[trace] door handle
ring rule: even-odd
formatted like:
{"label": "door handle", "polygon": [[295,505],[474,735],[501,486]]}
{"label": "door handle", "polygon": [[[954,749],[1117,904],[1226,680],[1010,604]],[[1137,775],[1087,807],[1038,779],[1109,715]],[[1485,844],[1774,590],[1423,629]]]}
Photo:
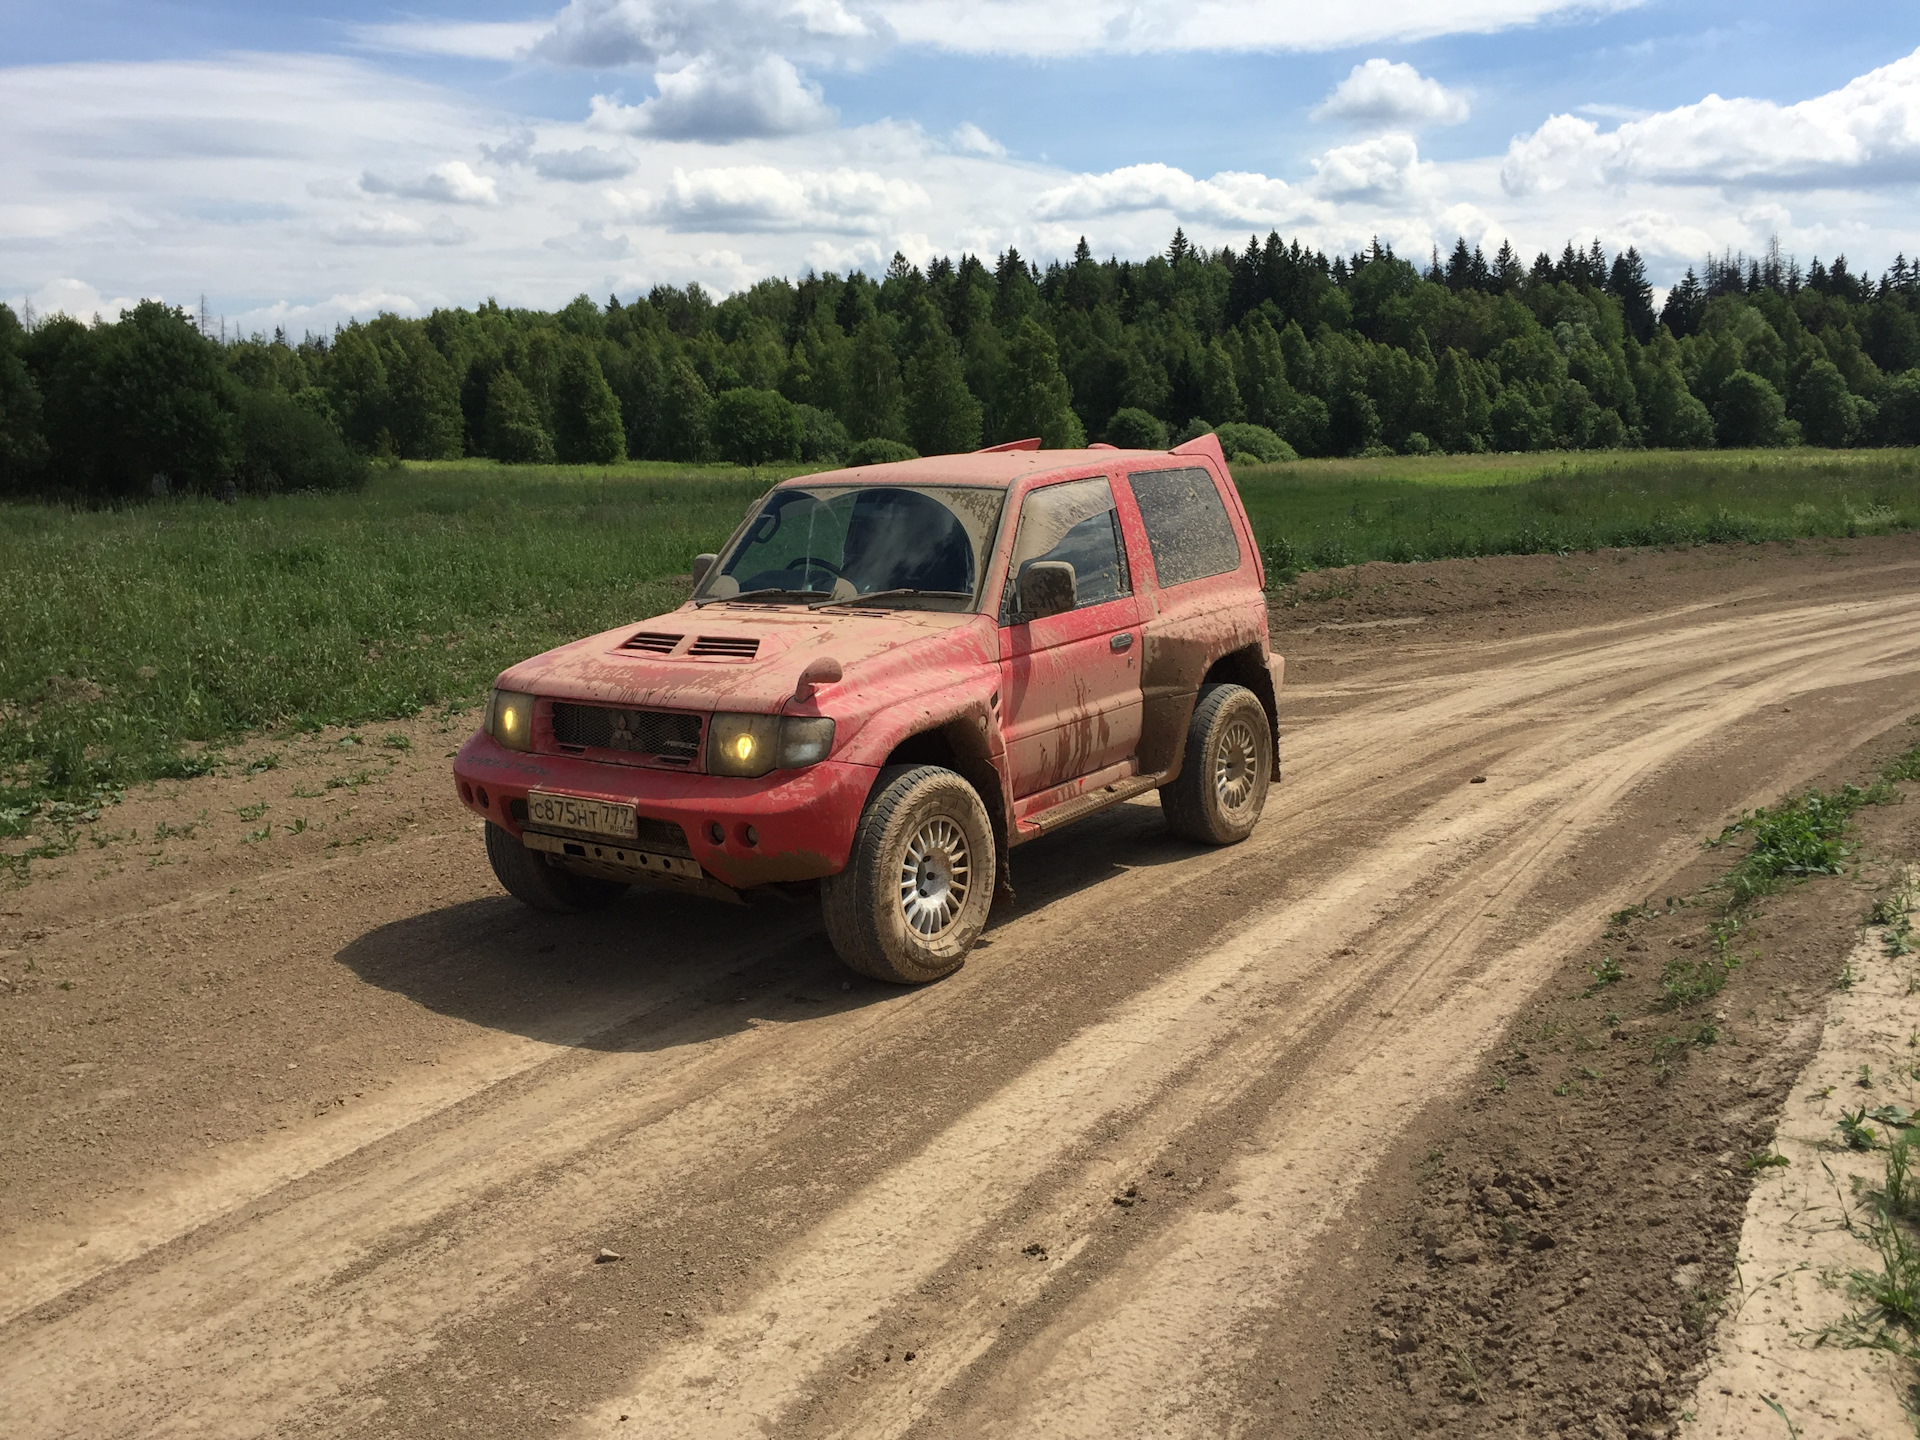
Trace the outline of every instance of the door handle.
{"label": "door handle", "polygon": [[1135,638],[1131,632],[1120,632],[1110,638],[1110,650],[1117,653],[1130,649]]}

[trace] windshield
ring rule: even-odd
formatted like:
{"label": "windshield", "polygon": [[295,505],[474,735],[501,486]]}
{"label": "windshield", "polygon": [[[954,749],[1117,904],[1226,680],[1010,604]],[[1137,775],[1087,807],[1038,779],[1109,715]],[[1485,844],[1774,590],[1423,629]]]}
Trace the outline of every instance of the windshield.
{"label": "windshield", "polygon": [[695,601],[715,601],[757,595],[770,600],[847,601],[870,595],[889,604],[951,610],[972,609],[1006,492],[994,487],[819,486],[775,489],[700,588]]}

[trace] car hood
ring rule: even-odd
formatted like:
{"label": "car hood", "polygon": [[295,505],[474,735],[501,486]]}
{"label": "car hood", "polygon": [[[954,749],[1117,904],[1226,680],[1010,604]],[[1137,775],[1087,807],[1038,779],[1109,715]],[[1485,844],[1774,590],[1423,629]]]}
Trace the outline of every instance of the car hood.
{"label": "car hood", "polygon": [[950,665],[991,663],[997,656],[997,633],[989,617],[976,614],[903,610],[853,611],[842,608],[808,612],[794,607],[709,607],[700,611],[689,607],[598,634],[532,657],[503,672],[497,685],[546,697],[639,708],[777,713],[793,695],[801,673],[814,660],[831,658],[841,665],[844,680],[829,693],[837,696],[894,678],[897,671],[924,671],[932,675]]}

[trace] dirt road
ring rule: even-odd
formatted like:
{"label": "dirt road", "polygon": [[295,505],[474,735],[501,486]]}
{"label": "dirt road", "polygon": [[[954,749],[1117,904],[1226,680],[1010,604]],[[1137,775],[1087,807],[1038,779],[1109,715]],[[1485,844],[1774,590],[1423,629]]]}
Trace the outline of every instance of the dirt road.
{"label": "dirt road", "polygon": [[1895,539],[1806,547],[1371,568],[1311,583],[1326,597],[1275,611],[1276,646],[1289,654],[1284,782],[1250,843],[1204,852],[1167,838],[1155,804],[1133,803],[1014,854],[1017,899],[956,977],[909,992],[846,977],[807,907],[732,911],[647,895],[587,919],[536,918],[495,892],[443,761],[470,716],[281,743],[275,768],[130,796],[58,870],[0,898],[0,1388],[9,1436],[520,1435],[1218,1435],[1245,1423],[1251,1356],[1284,1367],[1288,1336],[1321,1323],[1296,1290],[1305,1266],[1350,1244],[1349,1209],[1414,1116],[1445,1100],[1550,974],[1617,909],[1658,890],[1732,814],[1787,791],[1920,709],[1920,541]]}

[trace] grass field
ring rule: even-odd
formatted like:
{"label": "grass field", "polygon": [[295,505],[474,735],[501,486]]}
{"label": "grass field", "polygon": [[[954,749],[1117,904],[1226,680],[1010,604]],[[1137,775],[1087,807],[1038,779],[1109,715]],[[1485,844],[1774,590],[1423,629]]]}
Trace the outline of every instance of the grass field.
{"label": "grass field", "polygon": [[[634,464],[611,469],[443,464],[380,471],[361,495],[275,497],[226,507],[193,498],[98,512],[28,504],[0,505],[0,579],[8,599],[0,675],[0,835],[22,833],[49,800],[80,801],[103,787],[210,767],[224,741],[265,728],[374,721],[477,698],[496,671],[530,652],[675,605],[690,556],[718,546],[756,496],[788,471]],[[1309,462],[1244,470],[1237,476],[1275,575],[1356,561],[1872,533],[1920,525],[1920,456],[1913,452],[1445,457]]]}

